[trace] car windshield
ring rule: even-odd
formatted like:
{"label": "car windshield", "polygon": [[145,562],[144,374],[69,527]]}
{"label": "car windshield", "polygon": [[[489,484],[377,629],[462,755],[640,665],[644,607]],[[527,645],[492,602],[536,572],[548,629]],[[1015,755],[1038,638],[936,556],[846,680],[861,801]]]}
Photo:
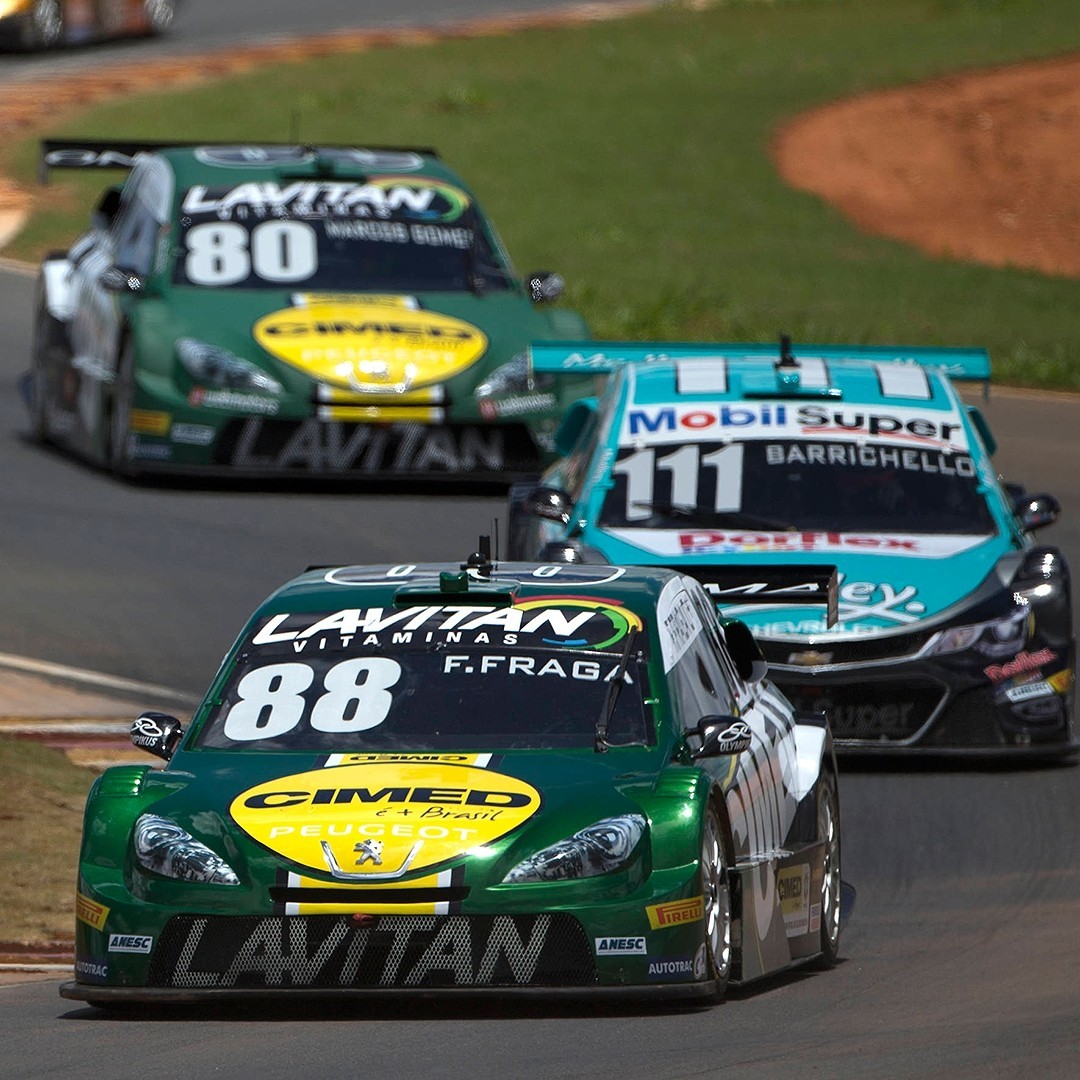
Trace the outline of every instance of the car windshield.
{"label": "car windshield", "polygon": [[504,258],[492,243],[480,215],[466,193],[445,183],[414,178],[393,177],[356,181],[299,179],[294,181],[248,183],[232,187],[191,187],[181,199],[173,280],[175,284],[215,288],[278,289],[284,287],[333,292],[483,291],[512,288],[513,278]]}
{"label": "car windshield", "polygon": [[927,534],[993,535],[995,528],[971,455],[951,447],[915,448],[883,441],[863,442],[778,438],[740,441],[671,443],[620,448],[612,470],[613,484],[603,503],[600,524],[611,527],[667,528],[694,527],[746,528],[763,531],[819,530]]}
{"label": "car windshield", "polygon": [[[477,620],[475,610],[467,620],[424,615],[433,608],[406,609],[404,622],[428,622],[430,629],[379,634],[340,634],[339,628],[302,635],[315,623],[311,615],[256,632],[240,655],[195,742],[198,747],[258,751],[368,752],[588,748],[596,744],[597,728],[626,647],[632,649],[605,736],[610,745],[651,745],[655,738],[644,704],[649,695],[643,635],[632,634],[590,645],[588,629],[580,633],[581,617],[571,620],[575,637],[555,642],[549,621],[546,635],[539,622],[543,609],[528,611],[525,626],[536,626],[536,632],[492,633],[481,629],[439,632],[439,624],[457,619],[464,627]],[[605,617],[589,613],[585,619],[595,625]],[[506,643],[536,637],[535,643]]]}

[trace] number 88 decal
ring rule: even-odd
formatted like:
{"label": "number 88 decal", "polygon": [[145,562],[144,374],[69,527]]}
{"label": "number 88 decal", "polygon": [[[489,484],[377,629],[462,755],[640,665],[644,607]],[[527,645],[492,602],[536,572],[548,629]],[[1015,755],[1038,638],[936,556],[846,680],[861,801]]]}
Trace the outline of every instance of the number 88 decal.
{"label": "number 88 decal", "polygon": [[233,222],[215,222],[196,225],[184,236],[187,250],[184,267],[185,276],[191,284],[203,286],[228,286],[244,281],[254,272],[257,277],[272,283],[292,283],[310,278],[317,270],[317,239],[315,229],[309,224],[293,220],[269,220],[256,225],[250,232],[250,251],[248,231],[243,225]]}
{"label": "number 88 decal", "polygon": [[[328,670],[323,679],[323,692],[315,701],[310,718],[311,729],[322,732],[343,733],[362,731],[377,727],[386,719],[393,701],[389,688],[397,684],[401,675],[401,665],[392,659],[380,657],[361,657],[340,662]],[[238,701],[231,707],[224,725],[224,733],[230,740],[240,742],[279,737],[293,730],[303,718],[307,703],[302,695],[312,686],[315,671],[305,663],[280,663],[255,669],[244,675],[237,685]]]}

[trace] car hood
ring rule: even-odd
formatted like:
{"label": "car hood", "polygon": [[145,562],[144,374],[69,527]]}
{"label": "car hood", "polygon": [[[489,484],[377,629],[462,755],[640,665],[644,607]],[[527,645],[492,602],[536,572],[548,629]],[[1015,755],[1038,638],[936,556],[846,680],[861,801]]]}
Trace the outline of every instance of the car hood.
{"label": "car hood", "polygon": [[517,292],[492,290],[480,296],[466,293],[368,294],[332,294],[269,290],[224,290],[177,288],[170,293],[166,326],[161,327],[164,340],[192,337],[227,350],[244,359],[254,361],[294,392],[307,394],[312,379],[346,390],[397,392],[454,381],[458,390],[472,390],[492,369],[523,350],[531,337],[558,335],[554,311],[539,310]]}
{"label": "car hood", "polygon": [[777,532],[693,529],[678,530],[602,529],[588,539],[612,561],[669,565],[693,574],[695,567],[750,566],[760,569],[763,583],[768,581],[769,567],[805,565],[836,565],[839,579],[838,622],[827,628],[824,610],[809,606],[724,604],[725,614],[740,618],[762,635],[812,635],[917,630],[960,613],[975,597],[1004,555],[1017,549],[1007,536],[833,533],[829,532]]}
{"label": "car hood", "polygon": [[243,879],[273,883],[283,865],[302,876],[308,871],[325,881],[328,873],[347,884],[412,883],[427,869],[435,873],[469,853],[470,875],[497,884],[517,862],[601,819],[642,811],[633,793],[654,790],[661,766],[656,750],[628,749],[600,755],[592,752],[479,754],[342,755],[324,756],[196,751],[178,754],[169,769],[145,778],[143,811],[169,818],[226,859]]}

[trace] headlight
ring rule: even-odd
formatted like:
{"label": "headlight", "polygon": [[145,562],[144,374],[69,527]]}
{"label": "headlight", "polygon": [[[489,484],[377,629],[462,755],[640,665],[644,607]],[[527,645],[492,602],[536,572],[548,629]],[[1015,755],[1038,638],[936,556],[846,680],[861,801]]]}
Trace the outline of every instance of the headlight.
{"label": "headlight", "polygon": [[475,388],[473,395],[477,398],[499,397],[510,394],[523,394],[550,387],[554,381],[554,376],[546,375],[535,377],[531,371],[527,354],[523,352],[515,355],[507,362],[494,370],[487,379]]}
{"label": "headlight", "polygon": [[281,384],[252,363],[238,357],[224,349],[190,338],[181,338],[176,341],[176,351],[182,366],[196,380],[205,386],[255,391],[270,394],[280,394],[282,390]]}
{"label": "headlight", "polygon": [[604,819],[541,851],[516,865],[503,879],[503,883],[511,884],[584,878],[604,874],[618,869],[628,861],[645,831],[646,821],[642,815],[631,814]]}
{"label": "headlight", "polygon": [[966,625],[950,627],[937,633],[928,643],[922,655],[928,656],[943,655],[969,650],[991,658],[1015,655],[1028,641],[1030,612],[1028,605],[1022,605],[1005,618]]}
{"label": "headlight", "polygon": [[163,876],[189,882],[228,885],[239,885],[239,878],[229,865],[219,856],[193,837],[173,821],[153,814],[143,814],[135,823],[134,844],[137,860],[145,868]]}

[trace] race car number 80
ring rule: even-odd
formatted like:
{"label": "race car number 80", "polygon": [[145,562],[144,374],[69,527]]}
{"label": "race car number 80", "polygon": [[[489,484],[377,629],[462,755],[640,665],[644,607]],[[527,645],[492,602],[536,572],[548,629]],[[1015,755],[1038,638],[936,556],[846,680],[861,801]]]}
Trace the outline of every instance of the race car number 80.
{"label": "race car number 80", "polygon": [[[364,731],[380,725],[388,715],[393,699],[389,689],[399,681],[402,669],[398,662],[385,657],[361,657],[340,662],[328,670],[323,679],[323,693],[316,699],[309,722],[314,730],[334,733]],[[316,675],[309,665],[301,663],[281,663],[257,668],[244,675],[237,685],[238,700],[230,709],[224,724],[224,734],[231,740],[239,742],[274,738],[289,732],[299,724],[308,705],[303,695],[311,686]]]}
{"label": "race car number 80", "polygon": [[317,239],[314,227],[301,221],[269,220],[256,225],[250,232],[243,225],[233,222],[214,222],[193,226],[185,236],[187,251],[184,267],[186,279],[194,285],[225,286],[245,281],[253,273],[265,281],[277,283],[294,283],[310,278],[317,270]]}

